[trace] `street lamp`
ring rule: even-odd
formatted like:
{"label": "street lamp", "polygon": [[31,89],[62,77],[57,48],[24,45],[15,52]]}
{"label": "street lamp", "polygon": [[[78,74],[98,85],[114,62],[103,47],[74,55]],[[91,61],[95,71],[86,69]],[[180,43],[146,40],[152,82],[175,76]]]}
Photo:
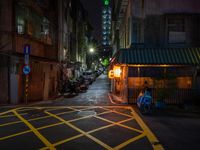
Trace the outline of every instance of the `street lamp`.
{"label": "street lamp", "polygon": [[90,48],[89,51],[90,53],[94,53],[94,48]]}

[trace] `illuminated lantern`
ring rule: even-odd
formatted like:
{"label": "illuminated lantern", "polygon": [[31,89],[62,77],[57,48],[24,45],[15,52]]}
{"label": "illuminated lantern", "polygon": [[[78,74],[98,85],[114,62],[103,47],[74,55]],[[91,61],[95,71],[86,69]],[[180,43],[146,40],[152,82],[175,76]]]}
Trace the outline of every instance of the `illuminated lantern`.
{"label": "illuminated lantern", "polygon": [[121,66],[114,66],[114,70],[113,68],[114,72],[114,77],[121,77],[121,73],[122,71],[120,67]]}
{"label": "illuminated lantern", "polygon": [[109,77],[110,79],[114,78],[114,72],[115,71],[111,70],[109,72]]}

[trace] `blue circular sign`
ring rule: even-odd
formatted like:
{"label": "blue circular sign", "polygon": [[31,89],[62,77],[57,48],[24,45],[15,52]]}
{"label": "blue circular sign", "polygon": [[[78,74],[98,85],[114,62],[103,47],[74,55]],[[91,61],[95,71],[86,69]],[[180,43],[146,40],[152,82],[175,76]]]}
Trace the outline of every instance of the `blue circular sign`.
{"label": "blue circular sign", "polygon": [[23,69],[23,73],[26,75],[28,75],[30,72],[31,71],[30,66],[24,66]]}

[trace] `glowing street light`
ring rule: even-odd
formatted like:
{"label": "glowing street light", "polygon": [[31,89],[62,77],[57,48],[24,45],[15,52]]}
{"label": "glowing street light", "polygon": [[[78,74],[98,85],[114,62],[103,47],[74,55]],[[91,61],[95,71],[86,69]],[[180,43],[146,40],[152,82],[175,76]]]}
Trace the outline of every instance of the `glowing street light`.
{"label": "glowing street light", "polygon": [[94,51],[94,48],[90,48],[89,51],[91,53],[95,52]]}

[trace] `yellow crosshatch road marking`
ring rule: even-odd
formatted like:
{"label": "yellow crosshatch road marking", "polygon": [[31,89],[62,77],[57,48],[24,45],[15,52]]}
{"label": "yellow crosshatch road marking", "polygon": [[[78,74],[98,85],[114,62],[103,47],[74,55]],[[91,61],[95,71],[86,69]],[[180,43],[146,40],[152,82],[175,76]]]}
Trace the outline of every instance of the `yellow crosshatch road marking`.
{"label": "yellow crosshatch road marking", "polygon": [[142,133],[144,132],[137,129],[126,126],[119,123],[114,122],[107,119],[101,118],[103,117],[96,116],[94,117],[105,121],[119,126],[132,130],[140,133]]}
{"label": "yellow crosshatch road marking", "polygon": [[145,134],[143,134],[145,133],[141,134],[135,137],[130,139],[123,143],[115,147],[114,150],[118,150],[122,148],[135,141],[144,137],[145,137]]}
{"label": "yellow crosshatch road marking", "polygon": [[121,113],[123,112],[118,112],[118,111],[105,108],[102,109],[113,111],[112,112],[125,116],[130,117],[134,117],[132,116],[127,114]]}
{"label": "yellow crosshatch road marking", "polygon": [[[15,115],[11,115],[13,114],[9,115],[6,115],[0,116],[0,118],[6,118],[11,117],[15,117]],[[23,114],[19,114],[22,115],[26,115],[28,113],[21,113]]]}
{"label": "yellow crosshatch road marking", "polygon": [[98,139],[94,137],[86,132],[85,132],[82,130],[78,128],[70,123],[59,117],[51,113],[47,112],[46,113],[55,118],[56,118],[61,121],[75,130],[81,133],[94,141],[105,148],[109,150],[112,150],[112,148]]}
{"label": "yellow crosshatch road marking", "polygon": [[[24,131],[14,134],[8,136],[2,137],[1,136],[0,141],[3,140],[14,137],[20,135],[27,133],[32,132],[32,130],[27,130],[25,131]],[[62,124],[65,124],[61,122],[58,123],[49,125],[37,128],[34,128],[38,130],[44,129],[55,126]]]}
{"label": "yellow crosshatch road marking", "polygon": [[[131,108],[133,115],[135,116],[137,121],[141,127],[144,131],[148,139],[151,143],[152,144],[156,142],[157,143],[159,143],[158,139],[156,137],[151,131],[148,127],[139,116],[134,110],[135,109]],[[157,145],[153,145],[154,150],[164,150],[164,149],[161,144],[155,144]]]}
{"label": "yellow crosshatch road marking", "polygon": [[0,141],[4,140],[17,136],[27,133],[32,132],[31,130],[26,130],[28,131],[25,131],[18,133],[7,136],[0,138]]}
{"label": "yellow crosshatch road marking", "polygon": [[10,109],[10,110],[3,112],[0,113],[0,116],[2,116],[8,113],[12,112],[12,110],[17,110],[15,109]]}
{"label": "yellow crosshatch road marking", "polygon": [[40,140],[51,150],[54,150],[55,149],[51,143],[42,135],[36,130],[38,129],[36,129],[27,121],[14,110],[13,113],[21,120],[29,127]]}
{"label": "yellow crosshatch road marking", "polygon": [[[53,144],[55,146],[57,146],[69,141],[76,139],[80,137],[84,136],[84,134],[80,134],[75,136],[74,136],[63,140]],[[87,133],[90,134],[95,132],[98,131],[99,131],[106,128],[111,127],[116,125],[114,124],[110,124],[105,126],[89,131],[85,133]],[[116,123],[121,123],[132,120],[132,118],[127,119],[122,121],[120,121]],[[40,150],[45,150],[49,148],[43,148]]]}
{"label": "yellow crosshatch road marking", "polygon": [[[0,119],[6,117],[11,117],[15,116],[19,118],[21,120],[12,122],[8,122],[4,124],[0,124],[1,129],[2,127],[18,123],[23,123],[29,127],[29,130],[28,130],[10,135],[3,137],[0,138],[0,141],[15,137],[24,134],[31,132],[32,132],[47,146],[43,148],[41,148],[42,150],[51,149],[55,149],[55,147],[62,144],[81,137],[86,136],[98,144],[102,146],[106,149],[113,150],[111,149],[117,150],[121,149],[133,142],[134,142],[145,137],[148,139],[151,144],[151,145],[154,150],[164,150],[164,149],[161,144],[153,144],[155,143],[159,143],[158,139],[156,137],[151,131],[148,127],[134,110],[132,107],[128,106],[58,106],[59,107],[55,106],[51,107],[21,107],[13,109],[0,113]],[[140,134],[114,147],[111,147],[97,138],[90,134],[98,131],[101,132],[101,130],[111,127],[116,125],[136,132],[141,133]],[[56,126],[61,124],[65,124],[70,127],[79,132],[80,134],[70,137],[66,139],[63,139],[55,143],[51,143],[47,140],[45,136],[40,133],[40,130]],[[77,121],[88,118],[91,118],[89,117],[94,117],[100,120],[102,120],[111,123],[105,126],[99,126],[101,127],[86,132],[72,124],[70,123]],[[81,111],[94,109],[98,108],[102,109],[102,112],[93,115],[81,116],[77,118],[73,119],[66,120],[62,119],[59,115],[68,114]],[[58,123],[52,124],[48,124],[48,125],[37,128],[36,128],[32,125],[30,121],[38,120],[42,120],[46,118],[53,118],[51,117],[58,119],[59,121]],[[41,116],[34,118],[30,119],[26,119],[22,116],[28,114],[28,113],[22,111],[34,110],[38,109],[41,109],[46,115],[47,116]],[[117,122],[111,121],[107,119],[100,116],[100,115],[109,113],[113,113],[112,112],[117,114],[120,115],[128,117],[128,118],[122,120]],[[136,121],[141,128],[141,130],[122,124],[125,122],[131,121],[132,120]],[[64,109],[66,108],[70,110],[63,110],[63,111],[59,113],[53,113],[48,111],[50,111]],[[125,112],[116,109],[129,110],[131,114],[128,114]],[[13,114],[9,113],[14,113],[14,116]]]}
{"label": "yellow crosshatch road marking", "polygon": [[16,124],[21,122],[23,121],[16,121],[12,122],[9,122],[4,124],[0,124],[0,128],[1,127],[9,125]]}

